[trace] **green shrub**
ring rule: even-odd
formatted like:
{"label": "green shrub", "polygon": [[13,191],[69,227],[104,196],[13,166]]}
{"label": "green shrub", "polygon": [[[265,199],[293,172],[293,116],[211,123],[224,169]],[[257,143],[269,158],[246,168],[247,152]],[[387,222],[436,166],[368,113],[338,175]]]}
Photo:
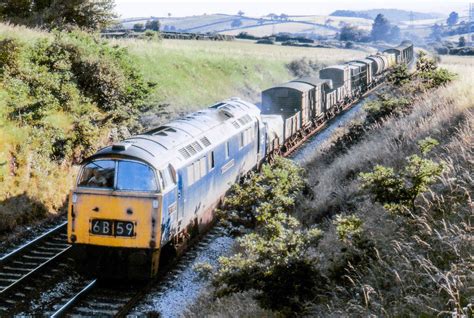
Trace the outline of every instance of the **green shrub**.
{"label": "green shrub", "polygon": [[363,188],[367,190],[373,197],[375,201],[381,203],[385,209],[393,213],[402,214],[409,214],[415,212],[415,201],[420,194],[427,191],[429,187],[441,174],[443,170],[443,163],[437,163],[425,157],[429,152],[438,142],[431,138],[427,138],[419,142],[419,146],[422,156],[415,154],[407,158],[407,163],[403,170],[398,173],[392,168],[377,165],[371,173],[360,173]]}
{"label": "green shrub", "polygon": [[422,80],[421,89],[424,90],[440,87],[438,86],[443,86],[450,82],[455,78],[455,74],[447,70],[442,68],[438,68],[436,60],[432,58],[429,58],[427,54],[421,51],[418,56],[416,67],[418,77]]}
{"label": "green shrub", "polygon": [[286,211],[290,211],[294,206],[296,197],[300,194],[305,185],[305,181],[302,176],[303,170],[290,160],[279,157],[275,159],[274,165],[264,164],[259,174],[253,174],[242,183],[233,185],[231,192],[225,199],[223,206],[219,212],[220,216],[234,226],[244,226],[252,229],[258,225],[266,223],[277,214]]}
{"label": "green shrub", "polygon": [[[248,234],[238,240],[241,252],[230,257],[221,257],[219,261],[220,265],[219,269],[214,272],[213,283],[216,296],[220,297],[230,294],[244,291],[257,290],[256,298],[263,308],[267,308],[293,314],[300,312],[307,301],[314,300],[321,290],[325,287],[324,280],[316,266],[317,261],[309,252],[310,248],[315,246],[321,237],[321,231],[317,229],[301,230],[299,222],[291,217],[283,217],[278,223],[279,231],[264,231],[259,234],[255,233]],[[317,286],[313,283],[317,281]]]}
{"label": "green shrub", "polygon": [[399,64],[394,67],[392,71],[389,75],[388,77],[388,81],[392,84],[398,87],[400,87],[409,83],[412,79],[412,77],[410,73],[406,64]]}
{"label": "green shrub", "polygon": [[340,240],[346,242],[352,240],[350,238],[359,237],[362,232],[362,220],[354,215],[344,217],[339,215],[338,215],[333,223],[336,225],[336,231]]}
{"label": "green shrub", "polygon": [[410,99],[403,98],[399,98],[393,97],[387,94],[380,94],[378,100],[371,101],[365,104],[363,108],[367,113],[367,119],[369,123],[375,122],[388,116],[392,114],[398,114],[406,110],[411,103]]}
{"label": "green shrub", "polygon": [[12,73],[18,72],[19,62],[20,64],[20,56],[22,48],[21,44],[15,39],[5,39],[0,41],[0,74],[4,72],[6,68]]}

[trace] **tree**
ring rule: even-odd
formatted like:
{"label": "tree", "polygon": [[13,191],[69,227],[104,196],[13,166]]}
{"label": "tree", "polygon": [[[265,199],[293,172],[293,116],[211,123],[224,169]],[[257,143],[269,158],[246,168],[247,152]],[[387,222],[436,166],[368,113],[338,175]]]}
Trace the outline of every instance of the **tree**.
{"label": "tree", "polygon": [[158,31],[160,30],[160,24],[159,20],[148,20],[145,25],[145,29],[149,30]]}
{"label": "tree", "polygon": [[430,38],[431,38],[437,41],[441,41],[441,37],[443,32],[442,26],[438,24],[436,24],[432,26],[431,31]]}
{"label": "tree", "polygon": [[466,41],[465,37],[461,36],[459,39],[458,46],[461,47],[465,47],[466,45]]}
{"label": "tree", "polygon": [[141,23],[135,23],[133,26],[133,30],[136,32],[142,32],[144,29],[144,25]]}
{"label": "tree", "polygon": [[342,28],[339,36],[339,40],[342,41],[352,41],[359,42],[361,39],[362,35],[361,30],[354,26],[347,25]]}
{"label": "tree", "polygon": [[378,14],[374,20],[374,22],[372,26],[371,36],[374,41],[385,40],[388,38],[391,27],[390,22],[382,14]]}
{"label": "tree", "polygon": [[281,21],[288,21],[289,17],[287,14],[282,13],[279,17]]}
{"label": "tree", "polygon": [[390,31],[389,36],[389,41],[393,42],[397,42],[400,41],[401,37],[401,31],[399,27],[397,26],[393,26]]}
{"label": "tree", "polygon": [[113,12],[114,6],[114,0],[44,0],[40,1],[36,0],[3,0],[0,6],[0,19],[8,21],[12,23],[21,24],[34,27],[38,26],[50,28],[59,27],[70,25],[91,29],[100,29],[110,24],[115,16]]}
{"label": "tree", "polygon": [[457,24],[459,20],[459,15],[458,13],[453,11],[454,12],[451,12],[447,20],[446,21],[449,26],[453,26]]}
{"label": "tree", "polygon": [[241,17],[245,14],[242,10],[239,10],[237,14]]}
{"label": "tree", "polygon": [[268,17],[272,20],[274,20],[279,16],[273,13],[271,13],[266,16]]}
{"label": "tree", "polygon": [[234,28],[239,27],[243,24],[242,23],[241,19],[234,19],[231,23],[231,27]]}

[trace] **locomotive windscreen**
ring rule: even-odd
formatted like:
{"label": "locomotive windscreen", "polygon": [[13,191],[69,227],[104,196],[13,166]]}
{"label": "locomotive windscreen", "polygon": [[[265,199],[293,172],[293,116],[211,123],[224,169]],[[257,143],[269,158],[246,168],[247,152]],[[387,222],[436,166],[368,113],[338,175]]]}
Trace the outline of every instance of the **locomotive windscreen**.
{"label": "locomotive windscreen", "polygon": [[98,188],[133,191],[159,191],[159,186],[155,174],[152,168],[147,165],[133,161],[123,160],[95,160],[85,165],[82,170],[78,185],[79,187]]}

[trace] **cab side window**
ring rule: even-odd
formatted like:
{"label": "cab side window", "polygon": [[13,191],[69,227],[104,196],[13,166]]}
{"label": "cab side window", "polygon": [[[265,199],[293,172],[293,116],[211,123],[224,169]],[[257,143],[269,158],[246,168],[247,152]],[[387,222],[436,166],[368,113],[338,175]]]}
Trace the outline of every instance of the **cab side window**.
{"label": "cab side window", "polygon": [[166,167],[168,168],[163,169],[160,173],[164,184],[164,188],[167,188],[172,185],[175,184],[172,171],[170,166]]}

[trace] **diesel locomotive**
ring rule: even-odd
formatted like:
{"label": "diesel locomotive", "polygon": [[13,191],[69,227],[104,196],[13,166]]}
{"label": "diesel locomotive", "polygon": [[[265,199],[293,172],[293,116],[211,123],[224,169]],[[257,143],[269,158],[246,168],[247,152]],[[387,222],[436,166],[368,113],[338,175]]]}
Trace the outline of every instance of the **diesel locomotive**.
{"label": "diesel locomotive", "polygon": [[232,98],[172,121],[167,124],[103,148],[83,162],[75,187],[70,194],[68,210],[68,241],[74,245],[76,263],[84,271],[109,277],[122,277],[134,279],[145,279],[155,276],[158,272],[160,257],[166,248],[178,249],[192,237],[206,230],[214,220],[213,212],[231,186],[250,171],[257,168],[263,163],[284,152],[306,135],[342,110],[383,81],[386,75],[396,64],[413,62],[413,44],[405,41],[401,45],[362,59],[321,69],[318,77],[299,78],[263,91],[260,107],[237,98]]}

